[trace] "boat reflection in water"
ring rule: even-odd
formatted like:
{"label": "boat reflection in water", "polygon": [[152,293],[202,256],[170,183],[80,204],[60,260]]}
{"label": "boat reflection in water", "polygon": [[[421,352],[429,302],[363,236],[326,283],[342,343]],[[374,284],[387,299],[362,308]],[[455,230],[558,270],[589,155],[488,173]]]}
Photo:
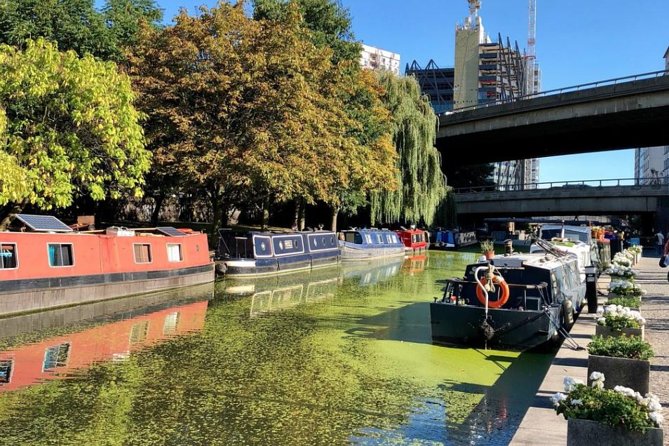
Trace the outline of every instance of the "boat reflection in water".
{"label": "boat reflection in water", "polygon": [[[11,337],[30,331],[39,325],[43,332],[55,331],[67,333],[53,336],[33,332],[30,337],[42,339],[28,345],[15,345],[0,353],[0,392],[11,391],[52,379],[65,378],[77,370],[85,369],[95,363],[112,360],[123,360],[133,352],[159,343],[169,338],[203,330],[208,302],[213,296],[213,283],[148,296],[127,298],[95,304],[82,305],[66,309],[54,310],[0,320],[3,345],[12,345]],[[78,323],[68,334],[67,325]],[[59,326],[56,321],[68,321]],[[82,330],[81,324],[90,326]],[[148,305],[140,308],[141,302]]]}
{"label": "boat reflection in water", "polygon": [[403,268],[403,261],[412,270],[418,270],[425,265],[425,255],[411,257],[406,260],[399,258],[387,258],[343,264],[333,267],[286,275],[280,275],[252,280],[247,279],[243,280],[225,279],[222,291],[223,298],[234,298],[251,297],[251,308],[250,313],[252,317],[276,311],[287,310],[299,305],[326,301],[334,298],[338,287],[346,283],[358,286],[368,286],[385,281],[398,274]]}

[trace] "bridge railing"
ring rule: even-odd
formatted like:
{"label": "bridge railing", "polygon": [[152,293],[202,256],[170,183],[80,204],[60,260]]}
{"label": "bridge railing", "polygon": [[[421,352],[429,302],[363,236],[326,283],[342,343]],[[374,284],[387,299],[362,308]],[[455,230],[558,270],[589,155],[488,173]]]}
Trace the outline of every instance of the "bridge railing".
{"label": "bridge railing", "polygon": [[655,186],[659,187],[669,185],[669,178],[657,177],[650,177],[648,178],[599,179],[543,182],[524,185],[494,185],[463,187],[454,189],[454,193],[493,192],[522,191],[541,190],[553,190],[557,191],[580,190],[591,187],[599,188],[604,187],[633,186]]}
{"label": "bridge railing", "polygon": [[625,83],[668,75],[669,75],[669,70],[661,70],[659,71],[649,72],[598,81],[571,86],[518,96],[516,97],[506,98],[492,102],[464,107],[439,114],[439,116],[451,115],[459,112],[483,108],[530,99],[547,96],[558,95],[565,93],[584,90],[608,85],[613,85],[625,82]]}

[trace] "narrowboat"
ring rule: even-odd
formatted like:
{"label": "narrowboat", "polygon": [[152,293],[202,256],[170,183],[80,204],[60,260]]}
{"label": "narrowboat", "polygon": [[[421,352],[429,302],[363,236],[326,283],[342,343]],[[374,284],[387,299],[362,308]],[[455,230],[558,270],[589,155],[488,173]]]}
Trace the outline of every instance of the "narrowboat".
{"label": "narrowboat", "polygon": [[255,277],[265,275],[298,271],[337,264],[340,257],[340,251],[335,232],[319,230],[313,231],[289,232],[265,232],[253,231],[241,233],[226,228],[219,230],[219,239],[216,255],[217,271],[227,276],[234,277]]}
{"label": "narrowboat", "polygon": [[473,231],[462,232],[457,230],[446,230],[439,228],[434,230],[431,237],[432,241],[432,247],[440,249],[456,249],[477,243],[476,233]]}
{"label": "narrowboat", "polygon": [[496,255],[489,261],[467,265],[463,278],[446,279],[443,296],[430,304],[431,333],[433,341],[455,344],[479,346],[492,346],[517,350],[525,350],[556,343],[561,336],[566,337],[575,317],[583,306],[586,289],[586,284],[580,281],[576,256],[568,253]]}
{"label": "narrowboat", "polygon": [[539,239],[530,245],[530,252],[544,252],[547,250],[558,250],[572,253],[577,256],[581,281],[585,281],[586,277],[586,267],[595,266],[598,274],[603,270],[599,252],[598,244],[592,239],[591,232],[591,228],[587,226],[580,226],[556,224],[545,224],[540,227]]}
{"label": "narrowboat", "polygon": [[429,242],[429,234],[425,231],[421,229],[417,229],[412,227],[411,229],[402,228],[401,230],[396,231],[400,239],[404,245],[406,251],[411,252],[415,251],[419,251],[427,249]]}
{"label": "narrowboat", "polygon": [[341,231],[339,237],[339,245],[341,249],[341,255],[342,261],[352,261],[367,260],[377,258],[404,256],[405,250],[405,246],[400,239],[399,235],[393,231],[385,229],[353,229]]}
{"label": "narrowboat", "polygon": [[17,214],[10,228],[20,229],[0,232],[0,316],[47,309],[171,289],[214,281],[214,266],[209,254],[206,234],[165,227],[142,229],[109,228],[105,230],[77,232],[53,216]]}

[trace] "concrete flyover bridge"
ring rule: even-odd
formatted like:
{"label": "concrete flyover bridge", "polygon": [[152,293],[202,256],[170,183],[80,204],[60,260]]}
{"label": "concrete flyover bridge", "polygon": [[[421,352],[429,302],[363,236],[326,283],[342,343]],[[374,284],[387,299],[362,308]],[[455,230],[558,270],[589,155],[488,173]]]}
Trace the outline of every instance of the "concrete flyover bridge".
{"label": "concrete flyover bridge", "polygon": [[669,211],[669,183],[660,177],[650,179],[627,179],[591,180],[543,183],[539,183],[535,189],[513,190],[499,190],[495,187],[486,187],[455,189],[455,195],[458,215],[476,217],[521,217],[571,215],[600,215],[655,214],[659,217],[664,217]]}
{"label": "concrete flyover bridge", "polygon": [[548,91],[525,97],[516,98],[512,101],[481,105],[440,115],[437,139],[437,145],[443,156],[444,163],[463,165],[620,149],[669,145],[669,72],[659,71]]}

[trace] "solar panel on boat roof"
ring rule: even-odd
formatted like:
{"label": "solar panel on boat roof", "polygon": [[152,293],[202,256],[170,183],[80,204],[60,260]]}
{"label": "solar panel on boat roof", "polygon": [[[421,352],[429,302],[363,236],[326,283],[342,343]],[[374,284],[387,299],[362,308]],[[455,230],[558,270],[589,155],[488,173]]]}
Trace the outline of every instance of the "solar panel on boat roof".
{"label": "solar panel on boat roof", "polygon": [[159,232],[169,236],[179,237],[181,236],[185,236],[186,234],[180,231],[173,227],[158,227],[155,229]]}
{"label": "solar panel on boat roof", "polygon": [[73,228],[71,228],[54,216],[44,215],[16,214],[15,217],[27,226],[34,231],[53,232],[71,232]]}

